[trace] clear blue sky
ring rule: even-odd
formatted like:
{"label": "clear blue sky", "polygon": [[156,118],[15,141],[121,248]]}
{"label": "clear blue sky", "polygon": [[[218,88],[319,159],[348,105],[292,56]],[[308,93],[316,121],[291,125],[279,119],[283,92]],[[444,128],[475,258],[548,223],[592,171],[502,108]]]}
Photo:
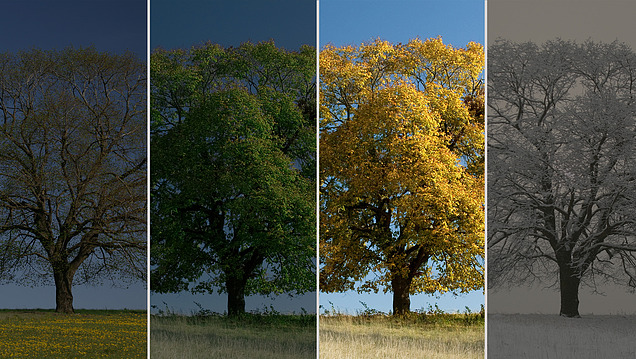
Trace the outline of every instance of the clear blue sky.
{"label": "clear blue sky", "polygon": [[[152,0],[150,9],[151,17],[150,44],[151,50],[160,47],[165,49],[186,48],[202,44],[208,41],[225,46],[237,46],[246,41],[256,42],[274,40],[277,46],[290,50],[297,50],[302,44],[316,46],[316,3],[312,0],[221,0],[214,1],[192,0],[176,1],[172,0]],[[186,314],[200,310],[195,302],[200,304],[205,309],[223,313],[227,307],[227,296],[223,294],[194,295],[187,292],[174,294],[165,294],[151,293],[151,305],[163,310],[167,309]],[[315,312],[316,304],[316,292],[290,298],[287,294],[274,298],[259,296],[250,296],[246,298],[246,310],[250,311],[273,307],[278,312],[301,312],[303,308],[309,312]]]}
{"label": "clear blue sky", "polygon": [[[113,53],[133,52],[142,59],[146,59],[147,45],[147,17],[146,0],[1,0],[0,7],[3,15],[0,21],[0,52],[15,52],[36,48],[48,50],[65,48],[69,46],[80,47],[94,46],[97,50]],[[116,283],[116,288],[109,282],[99,286],[74,286],[74,308],[118,309],[122,308],[135,309],[146,309],[147,291],[144,284],[136,283],[127,288],[118,288],[124,284]],[[42,286],[33,288],[8,284],[0,284],[0,308],[55,308],[55,290],[53,286]]]}
{"label": "clear blue sky", "polygon": [[[423,40],[440,36],[445,44],[450,44],[456,48],[463,47],[470,41],[484,44],[485,33],[484,10],[484,2],[475,0],[396,0],[392,1],[372,0],[321,0],[319,7],[319,36],[321,49],[327,43],[335,46],[356,45],[379,38],[394,43],[405,43],[417,37]],[[320,293],[320,305],[327,309],[334,308],[352,313],[364,309],[360,301],[364,302],[371,308],[387,312],[392,309],[392,294],[359,294],[354,292],[331,294]],[[411,297],[411,310],[437,305],[445,311],[464,310],[467,305],[472,311],[478,311],[484,302],[482,290],[468,294],[456,296],[447,294],[437,297],[422,294]]]}
{"label": "clear blue sky", "polygon": [[321,46],[330,43],[336,46],[349,45],[355,45],[378,38],[392,42],[405,42],[416,37],[423,39],[442,36],[444,43],[451,44],[455,47],[464,47],[470,40],[484,44],[485,29],[484,16],[484,1],[476,0],[394,0],[390,1],[378,0],[321,0],[320,5],[320,40]]}

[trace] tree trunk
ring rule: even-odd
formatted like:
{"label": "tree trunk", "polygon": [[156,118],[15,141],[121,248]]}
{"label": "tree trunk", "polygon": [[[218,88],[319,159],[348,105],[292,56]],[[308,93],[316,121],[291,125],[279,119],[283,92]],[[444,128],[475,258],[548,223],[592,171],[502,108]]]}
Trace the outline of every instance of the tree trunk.
{"label": "tree trunk", "polygon": [[246,281],[240,278],[235,278],[229,277],[226,281],[226,288],[228,295],[228,316],[239,316],[245,313],[245,291]]}
{"label": "tree trunk", "polygon": [[72,275],[65,265],[57,266],[54,265],[54,278],[56,290],[56,312],[70,314],[74,313],[73,305],[72,284]]}
{"label": "tree trunk", "polygon": [[580,279],[569,266],[569,264],[560,265],[560,287],[561,303],[560,316],[580,318],[578,309],[579,305],[578,293],[579,289]]}
{"label": "tree trunk", "polygon": [[402,315],[410,313],[410,292],[411,278],[405,278],[399,275],[394,275],[391,284],[392,284],[393,298],[393,315]]}

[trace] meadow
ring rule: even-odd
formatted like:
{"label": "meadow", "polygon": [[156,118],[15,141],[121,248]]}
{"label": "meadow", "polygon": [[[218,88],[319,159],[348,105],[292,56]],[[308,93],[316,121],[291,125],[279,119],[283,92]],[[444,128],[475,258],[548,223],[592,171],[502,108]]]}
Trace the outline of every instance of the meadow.
{"label": "meadow", "polygon": [[395,358],[437,358],[441,359],[462,358],[484,358],[484,319],[480,313],[451,314],[443,313],[413,313],[404,317],[394,317],[382,314],[364,315],[324,315],[320,317],[320,359]]}
{"label": "meadow", "polygon": [[50,310],[0,310],[0,358],[113,358],[147,358],[147,316],[145,311],[109,310],[76,310],[75,314],[70,315],[60,314]]}
{"label": "meadow", "polygon": [[567,318],[556,315],[532,314],[488,314],[488,359],[507,358],[543,358],[547,359],[554,358],[564,359],[573,358],[579,359],[588,358],[636,358],[636,342],[633,337],[636,330],[636,315],[584,315],[580,318]]}
{"label": "meadow", "polygon": [[237,319],[215,314],[186,316],[173,314],[165,315],[152,315],[150,323],[150,354],[153,359],[171,358],[180,359],[209,358],[266,358],[279,359],[316,358],[316,315],[253,314],[249,313]]}

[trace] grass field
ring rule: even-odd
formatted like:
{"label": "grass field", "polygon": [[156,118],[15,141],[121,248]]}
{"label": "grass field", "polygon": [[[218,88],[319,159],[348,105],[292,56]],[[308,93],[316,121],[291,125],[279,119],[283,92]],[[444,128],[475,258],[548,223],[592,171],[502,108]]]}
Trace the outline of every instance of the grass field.
{"label": "grass field", "polygon": [[414,314],[404,318],[394,318],[390,316],[378,315],[367,316],[363,315],[355,316],[340,315],[320,317],[320,359],[394,358],[437,358],[441,359],[458,358],[484,358],[484,319],[478,314]]}
{"label": "grass field", "polygon": [[528,358],[563,359],[574,358],[578,359],[591,358],[636,358],[636,341],[633,336],[636,331],[636,315],[585,315],[581,318],[567,318],[556,315],[526,314],[488,314],[488,359],[507,358]]}
{"label": "grass field", "polygon": [[281,359],[316,358],[316,315],[246,314],[243,318],[233,319],[218,315],[196,316],[186,316],[172,315],[151,317],[151,359],[169,358],[181,359],[204,358],[264,358]]}
{"label": "grass field", "polygon": [[70,315],[58,314],[53,311],[41,310],[0,310],[0,358],[146,358],[147,353],[146,318],[146,311],[77,310],[76,314]]}

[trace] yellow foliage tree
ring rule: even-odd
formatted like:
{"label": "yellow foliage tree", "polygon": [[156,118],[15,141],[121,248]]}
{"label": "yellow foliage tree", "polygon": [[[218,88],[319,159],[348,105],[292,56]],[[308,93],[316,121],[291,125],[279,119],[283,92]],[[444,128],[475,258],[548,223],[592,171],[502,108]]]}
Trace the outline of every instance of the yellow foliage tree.
{"label": "yellow foliage tree", "polygon": [[464,292],[483,288],[484,227],[484,103],[482,74],[484,63],[483,46],[471,42],[465,48],[455,49],[436,38],[423,41],[417,40],[395,45],[379,40],[356,47],[325,47],[320,54],[320,130],[320,163],[321,189],[320,250],[321,264],[320,289],[326,293],[356,289],[362,292],[393,291],[393,314],[403,314],[410,311],[410,294],[423,293]]}

